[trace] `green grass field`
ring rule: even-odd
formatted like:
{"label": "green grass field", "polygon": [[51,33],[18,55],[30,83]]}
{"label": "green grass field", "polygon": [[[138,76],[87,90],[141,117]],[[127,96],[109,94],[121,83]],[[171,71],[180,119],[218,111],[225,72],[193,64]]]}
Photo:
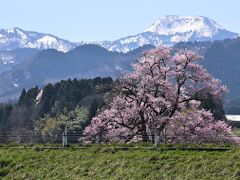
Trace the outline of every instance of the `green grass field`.
{"label": "green grass field", "polygon": [[20,149],[7,148],[3,149],[0,149],[0,179],[74,179],[177,179],[181,180],[186,179],[240,179],[240,149],[235,148],[229,151],[198,151],[176,150],[169,150],[133,149],[125,149],[121,150],[114,148],[102,148],[76,149],[70,148],[65,150],[61,149],[46,149],[44,150],[40,148],[26,149]]}

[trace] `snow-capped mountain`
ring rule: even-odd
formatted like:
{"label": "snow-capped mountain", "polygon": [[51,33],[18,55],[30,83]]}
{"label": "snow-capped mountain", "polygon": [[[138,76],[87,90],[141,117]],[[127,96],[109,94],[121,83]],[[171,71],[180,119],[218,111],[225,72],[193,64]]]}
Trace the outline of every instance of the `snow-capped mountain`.
{"label": "snow-capped mountain", "polygon": [[[96,44],[101,46],[111,51],[126,52],[130,51],[147,44],[150,44],[154,46],[158,46],[162,45],[167,46],[171,46],[181,41],[183,42],[192,41],[205,41],[222,40],[228,38],[234,38],[238,36],[238,34],[227,30],[223,27],[215,22],[215,21],[203,16],[181,16],[171,15],[169,16],[165,16],[160,18],[144,31],[136,35],[121,38],[117,40],[113,41],[87,42],[82,42],[74,43],[67,40],[61,39],[53,35],[40,33],[31,31],[26,31],[19,28],[3,29],[0,30],[0,50],[16,49],[21,48],[52,49],[56,49],[60,51],[66,52],[74,48],[79,45],[88,44]],[[6,59],[6,62],[12,60]]]}
{"label": "snow-capped mountain", "polygon": [[16,27],[15,28],[3,29],[0,30],[0,50],[9,50],[21,48],[26,48],[47,49],[56,49],[60,51],[66,52],[72,49],[78,45],[77,43],[74,43],[57,37],[49,34],[45,34],[31,31],[26,31]]}
{"label": "snow-capped mountain", "polygon": [[[155,22],[147,29],[146,28],[145,32],[151,32],[163,35],[173,35],[187,33],[191,36],[194,32],[195,33],[200,37],[212,37],[217,33],[219,29],[224,30],[226,30],[225,29],[214,21],[206,17],[200,16],[166,16],[160,18]],[[182,37],[185,37],[186,39],[177,38],[177,36],[171,40],[172,42],[185,41],[189,38],[186,35]]]}
{"label": "snow-capped mountain", "polygon": [[106,41],[98,42],[98,44],[112,51],[118,51],[127,52],[145,44],[150,44],[156,46],[164,45],[167,46],[171,46],[178,42],[197,41],[206,41],[221,40],[229,38],[234,38],[238,36],[238,34],[227,30],[225,28],[218,24],[213,20],[206,17],[200,16],[181,16],[172,15],[166,16],[160,18],[156,21],[148,28],[142,33],[132,36],[125,37],[114,41]]}

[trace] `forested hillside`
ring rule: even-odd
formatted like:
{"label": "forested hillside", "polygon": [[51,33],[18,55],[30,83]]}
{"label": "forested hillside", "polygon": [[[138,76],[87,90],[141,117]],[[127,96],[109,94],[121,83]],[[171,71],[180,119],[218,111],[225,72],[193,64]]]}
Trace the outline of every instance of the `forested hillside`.
{"label": "forested hillside", "polygon": [[111,78],[93,78],[95,79],[75,80],[77,79],[62,81],[55,84],[48,84],[42,89],[35,87],[28,90],[23,89],[20,98],[16,104],[1,104],[0,109],[0,130],[3,135],[13,133],[17,134],[17,137],[27,133],[32,135],[19,140],[21,141],[30,140],[30,141],[34,139],[33,135],[37,135],[42,138],[49,138],[54,141],[56,137],[52,137],[61,132],[65,126],[69,126],[69,130],[80,133],[84,127],[88,124],[92,117],[96,115],[97,110],[101,108],[104,104],[103,95],[111,90],[113,82]]}

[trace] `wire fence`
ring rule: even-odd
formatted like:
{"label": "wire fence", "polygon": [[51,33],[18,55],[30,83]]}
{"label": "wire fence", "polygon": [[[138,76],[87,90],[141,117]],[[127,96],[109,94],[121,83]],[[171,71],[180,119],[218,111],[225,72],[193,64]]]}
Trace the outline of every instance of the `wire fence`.
{"label": "wire fence", "polygon": [[33,132],[0,132],[0,144],[4,144],[8,145],[13,144],[17,145],[26,144],[40,144],[45,145],[50,144],[54,144],[65,147],[72,144],[78,144],[79,146],[87,144],[106,144],[114,142],[119,142],[127,144],[143,141],[150,143],[154,146],[158,146],[158,144],[188,144],[205,144],[210,143],[214,144],[235,143],[232,139],[240,139],[240,137],[236,136],[219,135],[214,136],[214,135],[209,136],[209,135],[204,136],[190,135],[182,136],[184,135],[178,136],[162,136],[158,134],[150,135],[142,136],[144,135],[130,136],[123,136],[115,138],[110,138],[102,134],[98,134],[95,136],[86,138],[86,136],[82,133],[68,133],[64,130],[62,133],[40,134]]}

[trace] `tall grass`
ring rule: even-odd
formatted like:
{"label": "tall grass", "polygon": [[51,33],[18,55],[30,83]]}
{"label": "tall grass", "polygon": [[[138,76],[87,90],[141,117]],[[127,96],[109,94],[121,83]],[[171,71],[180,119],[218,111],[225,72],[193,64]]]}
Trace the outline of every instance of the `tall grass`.
{"label": "tall grass", "polygon": [[10,148],[0,149],[0,178],[7,179],[236,179],[240,178],[240,151],[238,148],[228,151],[197,151],[175,150],[168,150],[160,149],[156,150],[150,149],[119,149],[112,147],[114,148],[100,148],[78,149],[71,148],[63,150],[62,149],[54,150],[38,148],[28,149],[12,149]]}

